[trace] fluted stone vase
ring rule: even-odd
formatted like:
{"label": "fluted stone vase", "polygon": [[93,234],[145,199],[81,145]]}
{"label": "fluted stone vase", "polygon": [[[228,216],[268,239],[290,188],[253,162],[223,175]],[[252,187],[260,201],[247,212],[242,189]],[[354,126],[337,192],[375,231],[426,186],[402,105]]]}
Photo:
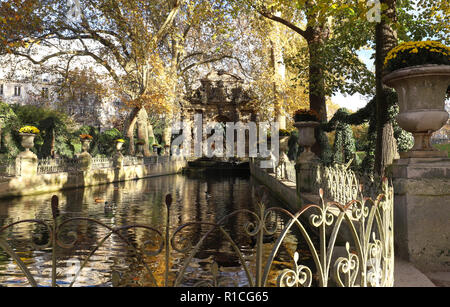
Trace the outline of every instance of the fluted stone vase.
{"label": "fluted stone vase", "polygon": [[303,163],[318,160],[318,157],[311,151],[311,147],[316,143],[315,133],[315,129],[319,126],[319,122],[311,121],[307,121],[303,122],[297,122],[293,125],[298,129],[298,144],[304,148],[304,152],[297,158],[297,163]]}
{"label": "fluted stone vase", "polygon": [[435,149],[431,146],[430,140],[433,133],[443,127],[449,118],[449,114],[445,109],[445,97],[447,89],[450,84],[450,65],[421,65],[397,70],[387,75],[383,79],[383,83],[395,89],[398,95],[400,111],[397,117],[397,121],[400,127],[414,135],[414,146],[409,152],[401,153],[401,158],[430,158],[447,157],[447,152],[442,152]]}

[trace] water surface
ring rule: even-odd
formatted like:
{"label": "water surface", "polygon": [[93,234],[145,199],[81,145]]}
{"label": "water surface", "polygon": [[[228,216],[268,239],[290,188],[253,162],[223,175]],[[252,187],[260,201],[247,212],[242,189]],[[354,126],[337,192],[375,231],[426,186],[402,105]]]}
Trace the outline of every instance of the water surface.
{"label": "water surface", "polygon": [[[0,201],[0,227],[19,220],[38,219],[52,224],[51,197],[56,194],[60,199],[58,223],[74,217],[88,217],[112,227],[128,225],[147,225],[160,232],[162,236],[153,231],[142,229],[129,229],[120,233],[135,247],[146,251],[142,259],[151,271],[159,286],[164,286],[165,260],[164,248],[156,255],[151,254],[159,249],[165,230],[167,211],[164,203],[167,194],[171,194],[174,200],[170,208],[170,236],[183,224],[200,221],[207,224],[193,224],[183,229],[175,238],[178,247],[184,245],[190,240],[194,245],[211,229],[213,224],[237,209],[253,211],[257,208],[255,192],[256,186],[248,176],[212,176],[192,178],[180,175],[174,175],[86,188]],[[114,234],[105,240],[92,257],[76,279],[75,286],[153,286],[154,282],[137,255],[136,249],[127,245],[119,236]],[[237,254],[221,232],[216,230],[209,235],[186,269],[180,285],[191,286],[202,280],[225,286],[245,286],[249,283]],[[80,266],[89,254],[108,233],[108,229],[97,223],[82,220],[66,224],[62,230],[60,240],[66,243],[76,240],[74,245],[66,248],[57,247],[58,281],[59,286],[67,286],[73,281]],[[39,250],[33,244],[44,244],[49,241],[49,232],[43,227],[33,223],[16,225],[0,234],[11,245],[26,264],[40,286],[49,286],[51,282],[52,255],[49,247]],[[242,213],[233,216],[224,228],[241,251],[245,262],[249,265],[252,275],[254,272],[255,239],[246,234],[245,228],[252,215]],[[12,259],[0,249],[0,286],[29,286],[27,280]],[[169,286],[173,283],[186,258],[186,254],[175,250],[171,246],[169,262]],[[297,248],[297,241],[293,236],[289,236],[277,261],[289,263],[291,255]],[[266,253],[270,252],[272,242],[269,237],[265,245]],[[212,272],[216,264],[219,270],[215,279]],[[274,223],[283,224],[280,220],[273,218]]]}

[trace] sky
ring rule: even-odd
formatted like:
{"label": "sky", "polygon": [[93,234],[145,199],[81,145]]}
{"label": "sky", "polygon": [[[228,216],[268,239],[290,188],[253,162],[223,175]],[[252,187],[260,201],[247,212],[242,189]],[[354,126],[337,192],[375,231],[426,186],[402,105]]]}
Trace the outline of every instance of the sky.
{"label": "sky", "polygon": [[[359,94],[351,95],[353,96],[347,95],[339,94],[331,97],[332,102],[340,106],[340,107],[344,107],[352,111],[356,111],[361,108],[362,108],[368,103],[369,99]],[[372,50],[362,50],[357,52],[362,61],[364,62],[371,71],[375,71],[374,61],[371,57],[374,51]]]}

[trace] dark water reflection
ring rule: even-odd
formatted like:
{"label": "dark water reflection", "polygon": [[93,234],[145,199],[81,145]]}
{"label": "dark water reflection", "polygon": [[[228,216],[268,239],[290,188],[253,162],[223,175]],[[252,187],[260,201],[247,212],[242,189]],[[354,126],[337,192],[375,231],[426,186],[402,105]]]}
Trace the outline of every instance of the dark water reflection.
{"label": "dark water reflection", "polygon": [[[51,222],[50,200],[52,195],[57,195],[60,200],[60,222],[72,217],[89,217],[100,221],[112,227],[134,224],[149,225],[164,234],[166,211],[164,203],[165,196],[169,193],[173,195],[173,203],[170,209],[170,231],[171,235],[178,227],[188,222],[199,221],[207,223],[215,223],[233,211],[245,209],[254,211],[256,206],[255,193],[255,185],[249,177],[221,177],[211,176],[200,178],[191,178],[180,175],[175,175],[60,192],[18,199],[0,201],[0,226],[24,219],[39,219]],[[152,286],[151,278],[137,258],[134,249],[129,247],[116,235],[111,235],[92,257],[77,279],[75,286],[112,286],[112,270],[119,285],[134,286]],[[199,281],[212,279],[211,270],[213,262],[218,263],[221,285],[242,286],[248,285],[248,281],[237,256],[230,243],[226,241],[220,231],[213,231],[193,259],[185,273],[182,285],[192,285]],[[108,230],[98,224],[85,221],[77,221],[66,225],[60,239],[67,243],[76,238],[76,244],[69,248],[57,248],[58,264],[58,285],[65,286],[71,282],[84,259],[103,237],[108,234]],[[32,242],[43,244],[48,242],[49,236],[45,228],[32,224],[21,224],[4,232],[1,236],[6,238],[27,265],[39,285],[44,286],[50,285],[52,261],[51,249],[37,250],[31,246]],[[254,275],[254,240],[244,232],[244,228],[249,219],[249,214],[239,214],[230,219],[226,229],[238,246]],[[0,286],[25,286],[29,283],[10,257],[0,249]],[[142,229],[124,231],[121,234],[137,246],[142,248],[144,242],[154,242],[145,246],[146,252],[158,250],[162,238],[154,232]],[[183,244],[187,242],[179,239],[190,239],[194,244],[211,229],[211,225],[195,224],[183,229],[176,238],[175,243]],[[157,255],[145,255],[145,262],[152,271],[159,286],[164,285],[164,250]],[[170,255],[169,286],[173,283],[186,255],[172,249]],[[280,261],[291,262],[290,257],[297,247],[296,239],[290,236],[287,240]],[[266,244],[266,253],[270,252],[271,244]],[[112,204],[112,208],[105,208],[105,202]]]}

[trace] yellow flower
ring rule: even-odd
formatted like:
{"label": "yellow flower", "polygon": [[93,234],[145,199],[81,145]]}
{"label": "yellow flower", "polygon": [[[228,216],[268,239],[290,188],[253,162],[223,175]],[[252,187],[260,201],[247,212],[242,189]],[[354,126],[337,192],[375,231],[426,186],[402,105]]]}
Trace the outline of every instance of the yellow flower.
{"label": "yellow flower", "polygon": [[33,126],[26,126],[22,127],[19,131],[19,133],[24,133],[39,134],[40,132],[41,131],[37,128]]}

